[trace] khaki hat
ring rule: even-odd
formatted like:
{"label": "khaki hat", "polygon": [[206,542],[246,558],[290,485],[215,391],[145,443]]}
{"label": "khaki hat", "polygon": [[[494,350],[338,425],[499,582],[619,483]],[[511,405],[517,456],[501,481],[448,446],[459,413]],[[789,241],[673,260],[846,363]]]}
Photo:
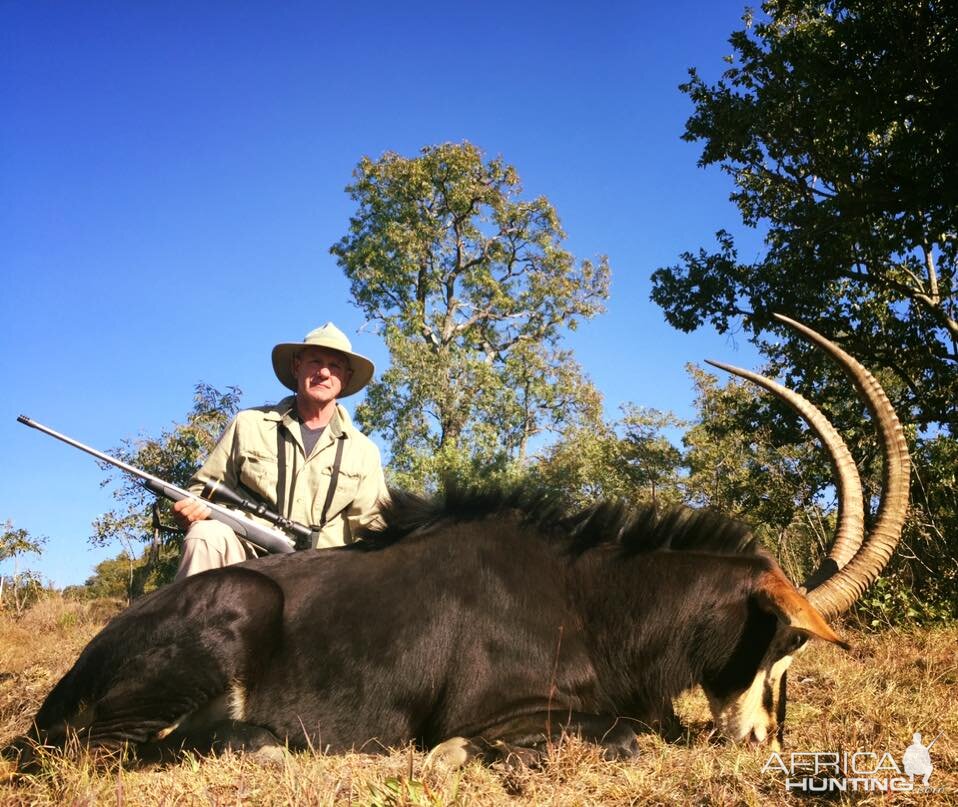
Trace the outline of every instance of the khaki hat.
{"label": "khaki hat", "polygon": [[349,357],[352,374],[349,380],[338,397],[342,398],[356,393],[368,384],[374,374],[374,365],[369,359],[352,351],[351,343],[344,333],[330,322],[309,332],[301,343],[282,343],[275,346],[272,351],[272,363],[275,374],[282,384],[295,392],[298,386],[292,368],[292,359],[303,349],[309,347],[319,347],[338,351]]}

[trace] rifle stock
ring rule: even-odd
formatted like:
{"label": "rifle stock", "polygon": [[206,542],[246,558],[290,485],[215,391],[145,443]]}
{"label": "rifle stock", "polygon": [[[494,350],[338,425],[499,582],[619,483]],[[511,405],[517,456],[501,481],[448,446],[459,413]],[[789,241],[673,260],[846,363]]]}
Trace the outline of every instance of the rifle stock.
{"label": "rifle stock", "polygon": [[[237,535],[271,553],[290,553],[294,551],[294,542],[284,532],[259,524],[247,516],[203,498],[203,503],[210,509],[212,518],[231,528]],[[175,501],[201,498],[194,494],[102,452],[98,451],[37,422],[24,415],[19,415],[17,421],[51,436],[143,480],[144,486],[153,493]],[[301,540],[312,533],[308,527],[273,515],[261,505],[254,505],[258,515],[268,514],[276,517]],[[238,501],[248,502],[237,496]]]}

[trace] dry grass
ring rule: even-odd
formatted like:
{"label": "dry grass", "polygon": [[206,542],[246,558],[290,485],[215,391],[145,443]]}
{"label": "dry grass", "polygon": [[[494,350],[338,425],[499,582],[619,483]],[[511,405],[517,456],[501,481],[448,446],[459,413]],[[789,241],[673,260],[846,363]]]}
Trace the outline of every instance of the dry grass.
{"label": "dry grass", "polygon": [[[457,804],[615,805],[678,804],[781,805],[799,803],[799,796],[786,794],[782,772],[762,772],[768,751],[714,744],[709,737],[707,708],[702,697],[693,694],[678,705],[689,732],[683,742],[670,745],[653,735],[641,737],[642,757],[629,763],[604,763],[594,747],[571,739],[554,748],[541,770],[509,770],[472,764],[457,772],[425,770],[423,754],[407,748],[386,756],[287,754],[280,763],[263,764],[239,755],[204,761],[189,757],[172,767],[137,770],[116,763],[93,765],[88,757],[47,759],[40,774],[0,783],[1,805],[434,805]],[[898,762],[914,731],[922,731],[926,741],[944,732],[932,751],[934,792],[803,798],[801,803],[912,804],[958,804],[958,628],[850,636],[856,647],[850,654],[817,643],[795,661],[790,674],[790,711],[785,760],[789,751],[890,751]],[[45,695],[116,606],[70,603],[54,598],[38,605],[18,621],[0,614],[0,745],[24,730]]]}

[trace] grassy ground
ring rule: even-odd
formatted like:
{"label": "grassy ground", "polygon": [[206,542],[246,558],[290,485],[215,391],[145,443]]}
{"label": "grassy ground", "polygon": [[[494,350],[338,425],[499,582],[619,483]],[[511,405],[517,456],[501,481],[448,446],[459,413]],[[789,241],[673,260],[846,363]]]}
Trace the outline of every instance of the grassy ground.
{"label": "grassy ground", "polygon": [[[296,753],[265,765],[237,755],[207,761],[189,757],[173,767],[136,770],[116,763],[93,765],[89,759],[47,759],[40,774],[16,779],[0,766],[0,805],[317,805],[350,804],[381,805],[505,804],[578,805],[710,804],[778,805],[830,803],[958,804],[958,628],[845,635],[855,644],[851,653],[816,643],[794,662],[789,678],[789,726],[782,758],[787,766],[790,752],[890,752],[899,765],[914,731],[922,731],[926,742],[942,732],[930,755],[935,768],[931,792],[800,797],[787,792],[782,770],[764,770],[769,751],[716,744],[710,738],[705,701],[698,695],[687,696],[678,706],[689,732],[683,741],[670,745],[651,735],[641,738],[642,757],[629,763],[604,763],[593,747],[570,739],[554,749],[542,769],[507,770],[471,764],[459,771],[427,770],[423,754],[406,748],[385,756]],[[53,598],[40,603],[18,620],[0,613],[0,746],[25,729],[43,698],[117,606],[110,603],[79,604]]]}

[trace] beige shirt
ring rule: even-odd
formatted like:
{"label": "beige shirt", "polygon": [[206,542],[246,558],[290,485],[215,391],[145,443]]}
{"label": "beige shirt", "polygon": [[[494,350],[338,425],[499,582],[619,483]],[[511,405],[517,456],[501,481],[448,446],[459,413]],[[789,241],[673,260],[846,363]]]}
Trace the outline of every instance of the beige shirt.
{"label": "beige shirt", "polygon": [[199,494],[205,481],[218,481],[246,496],[251,495],[276,513],[279,472],[278,448],[284,452],[286,467],[282,515],[318,530],[328,490],[338,441],[344,441],[340,473],[325,525],[313,538],[313,546],[320,549],[353,542],[360,527],[380,526],[379,507],[388,497],[379,451],[375,444],[353,426],[345,409],[337,404],[336,411],[308,458],[304,453],[300,425],[295,416],[295,396],[289,396],[277,404],[240,411],[227,428],[205,463],[191,481],[190,490]]}

